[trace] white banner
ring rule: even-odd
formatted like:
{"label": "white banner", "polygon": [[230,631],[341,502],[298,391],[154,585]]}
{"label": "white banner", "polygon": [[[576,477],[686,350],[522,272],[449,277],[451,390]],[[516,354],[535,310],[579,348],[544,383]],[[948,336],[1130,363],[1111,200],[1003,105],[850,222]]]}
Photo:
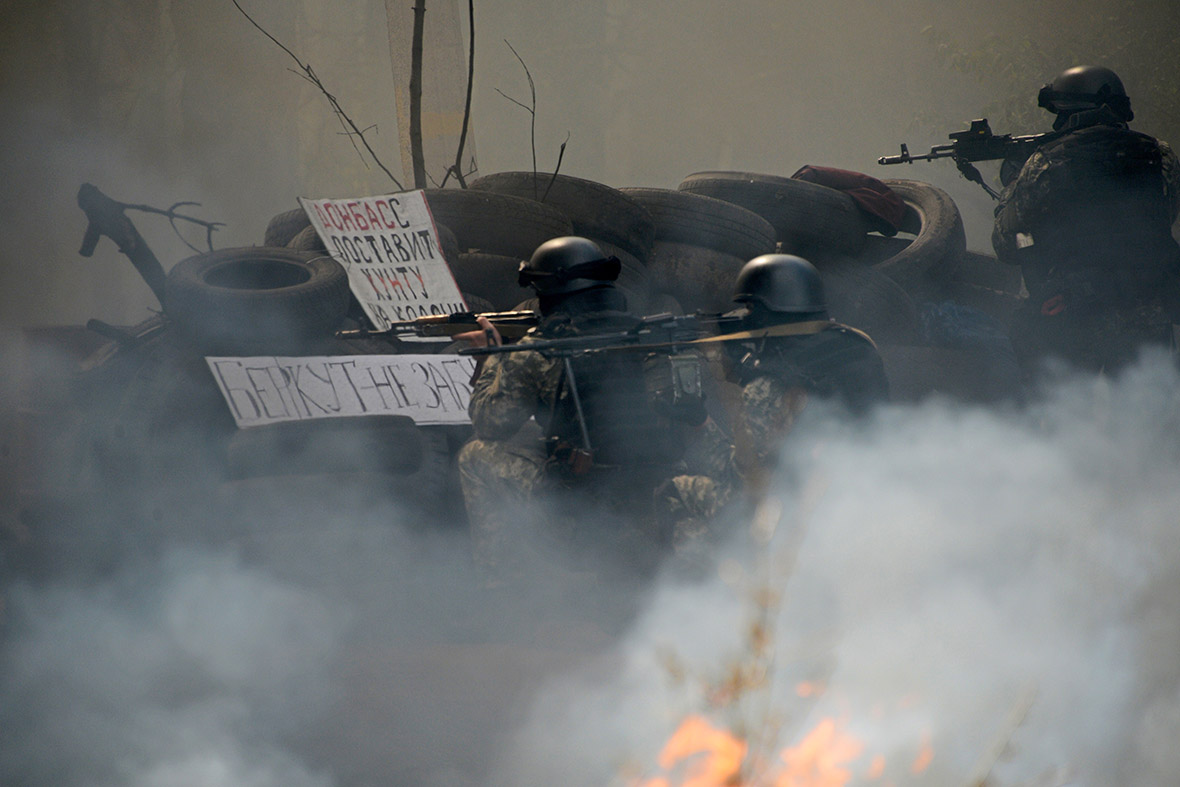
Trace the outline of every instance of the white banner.
{"label": "white banner", "polygon": [[470,423],[467,412],[472,391],[470,383],[476,360],[470,356],[413,354],[306,357],[209,357],[205,358],[239,428],[286,421],[349,416],[384,415],[406,415],[421,425],[458,424]]}
{"label": "white banner", "polygon": [[301,204],[329,252],[347,271],[351,289],[375,327],[381,330],[387,329],[391,321],[411,320],[423,316],[454,313],[467,310],[455,280],[441,253],[437,230],[421,190],[388,195],[345,199],[299,199]]}

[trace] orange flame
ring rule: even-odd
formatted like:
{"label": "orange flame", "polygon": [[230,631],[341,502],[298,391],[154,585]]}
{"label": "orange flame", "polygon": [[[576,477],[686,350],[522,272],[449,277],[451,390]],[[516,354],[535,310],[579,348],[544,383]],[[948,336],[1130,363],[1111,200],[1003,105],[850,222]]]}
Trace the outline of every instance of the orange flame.
{"label": "orange flame", "polygon": [[851,779],[851,772],[840,766],[857,758],[863,749],[862,742],[840,730],[834,719],[825,719],[797,745],[783,752],[781,756],[787,768],[774,783],[775,787],[843,787]]}
{"label": "orange flame", "polygon": [[[683,780],[678,783],[682,787],[728,787],[740,784],[740,771],[747,752],[747,745],[731,734],[713,726],[704,718],[698,715],[692,715],[685,719],[664,747],[659,756],[659,765],[665,771],[671,771],[680,763],[687,760],[693,761],[686,766]],[[671,782],[666,778],[656,778],[644,781],[640,787],[671,787]]]}
{"label": "orange flame", "polygon": [[[727,731],[716,727],[698,714],[685,719],[660,753],[658,763],[666,775],[642,781],[637,787],[763,787],[845,787],[853,776],[845,765],[857,759],[863,750],[863,743],[843,730],[834,719],[824,719],[796,746],[785,749],[780,755],[781,762],[754,783],[743,779],[743,766],[747,764],[748,745]],[[681,770],[678,782],[673,780],[672,772]],[[874,762],[873,770],[883,769],[883,764]]]}

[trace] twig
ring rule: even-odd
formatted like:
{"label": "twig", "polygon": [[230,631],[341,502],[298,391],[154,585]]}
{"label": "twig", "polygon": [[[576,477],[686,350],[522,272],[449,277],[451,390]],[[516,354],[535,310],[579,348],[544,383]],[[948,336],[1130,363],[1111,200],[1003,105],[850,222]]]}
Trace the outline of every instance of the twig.
{"label": "twig", "polygon": [[137,204],[116,203],[122,210],[132,210],[166,216],[177,235],[189,248],[198,253],[203,251],[188,242],[180,232],[176,224],[177,220],[185,221],[205,227],[208,251],[213,251],[212,234],[220,227],[227,226],[222,222],[212,222],[199,219],[175,212],[177,208],[188,206],[199,207],[201,203],[190,201],[182,201],[173,204],[167,209],[162,209],[147,205]]}
{"label": "twig", "polygon": [[[539,201],[544,202],[547,197],[550,190],[555,182],[560,169],[566,147],[570,137],[570,132],[567,130],[567,137],[561,144],[559,150],[559,154],[556,165],[544,192]],[[534,182],[536,177],[534,173]]]}
{"label": "twig", "polygon": [[237,0],[231,0],[239,12],[258,30],[292,58],[300,68],[299,75],[318,88],[327,99],[338,119],[344,127],[355,149],[356,145],[355,140],[359,138],[366,151],[373,160],[385,173],[400,191],[405,188],[380,159],[369,144],[364,134],[344,111],[336,97],[326,89],[310,65],[306,64],[287,47],[252,18],[242,7]]}
{"label": "twig", "polygon": [[447,179],[453,172],[461,188],[466,188],[467,184],[461,167],[466,138],[468,132],[472,100],[475,46],[474,15],[474,0],[468,0],[469,22],[469,38],[468,69],[465,104],[460,136],[454,165],[448,168],[447,174],[443,181],[444,186]]}
{"label": "twig", "polygon": [[539,199],[537,191],[537,161],[535,136],[536,114],[536,93],[535,84],[527,65],[516,50],[512,46],[505,38],[505,43],[520,63],[525,72],[530,89],[531,97],[531,106],[527,106],[518,100],[514,99],[497,89],[498,93],[530,113],[530,139],[532,154],[532,162],[534,199]]}

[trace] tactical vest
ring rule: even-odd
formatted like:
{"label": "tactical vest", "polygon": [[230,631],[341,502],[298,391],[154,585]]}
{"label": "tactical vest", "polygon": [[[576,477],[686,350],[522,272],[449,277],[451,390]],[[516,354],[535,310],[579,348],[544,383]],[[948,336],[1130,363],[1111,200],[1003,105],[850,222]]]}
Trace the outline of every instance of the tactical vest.
{"label": "tactical vest", "polygon": [[871,340],[860,331],[832,322],[829,328],[813,334],[762,340],[738,366],[738,382],[743,385],[760,376],[771,376],[790,386],[799,386],[819,398],[837,400],[854,412],[862,412],[871,405],[888,399],[889,387],[882,360]]}
{"label": "tactical vest", "polygon": [[[572,375],[564,374],[547,430],[549,436],[576,448],[584,448],[583,423],[595,465],[627,466],[653,464],[671,464],[681,459],[685,450],[683,431],[658,412],[648,392],[645,380],[644,354],[636,352],[602,352],[579,355],[568,360]],[[627,314],[595,315],[594,332],[627,330],[638,323],[638,319]],[[575,319],[569,328],[571,334],[585,332],[586,325]]]}
{"label": "tactical vest", "polygon": [[1143,292],[1160,289],[1164,278],[1180,261],[1180,249],[1171,235],[1168,197],[1160,147],[1154,138],[1119,125],[1095,125],[1066,133],[1038,149],[1045,169],[1036,184],[1036,194],[1014,195],[1020,208],[1014,229],[1024,236],[1017,238],[1018,254],[1030,291],[1037,295],[1075,277],[1086,278],[1094,295],[1113,300],[1134,299]]}

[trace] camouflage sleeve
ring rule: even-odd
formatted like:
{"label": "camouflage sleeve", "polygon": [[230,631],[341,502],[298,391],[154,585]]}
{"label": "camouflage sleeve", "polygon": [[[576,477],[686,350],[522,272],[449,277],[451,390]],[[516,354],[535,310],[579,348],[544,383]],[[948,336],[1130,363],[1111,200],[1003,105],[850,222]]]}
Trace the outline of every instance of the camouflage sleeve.
{"label": "camouflage sleeve", "polygon": [[762,376],[748,383],[742,390],[742,410],[735,433],[735,460],[739,474],[748,479],[758,478],[774,466],[780,444],[789,432],[796,417],[806,403],[807,395],[802,387],[788,385],[774,377]]}
{"label": "camouflage sleeve", "polygon": [[707,418],[705,423],[688,431],[688,443],[684,458],[687,474],[711,477],[719,482],[732,483],[735,479],[733,461],[733,446],[730,438],[712,418]]}
{"label": "camouflage sleeve", "polygon": [[560,362],[530,350],[489,356],[474,385],[469,410],[475,434],[480,439],[501,440],[511,438],[529,418],[540,414],[552,401],[556,393],[561,371]]}
{"label": "camouflage sleeve", "polygon": [[1172,148],[1168,143],[1161,141],[1159,143],[1161,149],[1163,170],[1170,211],[1169,215],[1172,223],[1175,223],[1180,212],[1180,162]]}
{"label": "camouflage sleeve", "polygon": [[995,212],[995,220],[992,237],[992,243],[998,259],[1010,263],[1016,262],[1016,253],[1019,247],[1016,236],[1034,223],[1042,206],[1046,204],[1045,195],[1047,188],[1048,159],[1038,150],[1025,163],[1016,179],[1004,189]]}

